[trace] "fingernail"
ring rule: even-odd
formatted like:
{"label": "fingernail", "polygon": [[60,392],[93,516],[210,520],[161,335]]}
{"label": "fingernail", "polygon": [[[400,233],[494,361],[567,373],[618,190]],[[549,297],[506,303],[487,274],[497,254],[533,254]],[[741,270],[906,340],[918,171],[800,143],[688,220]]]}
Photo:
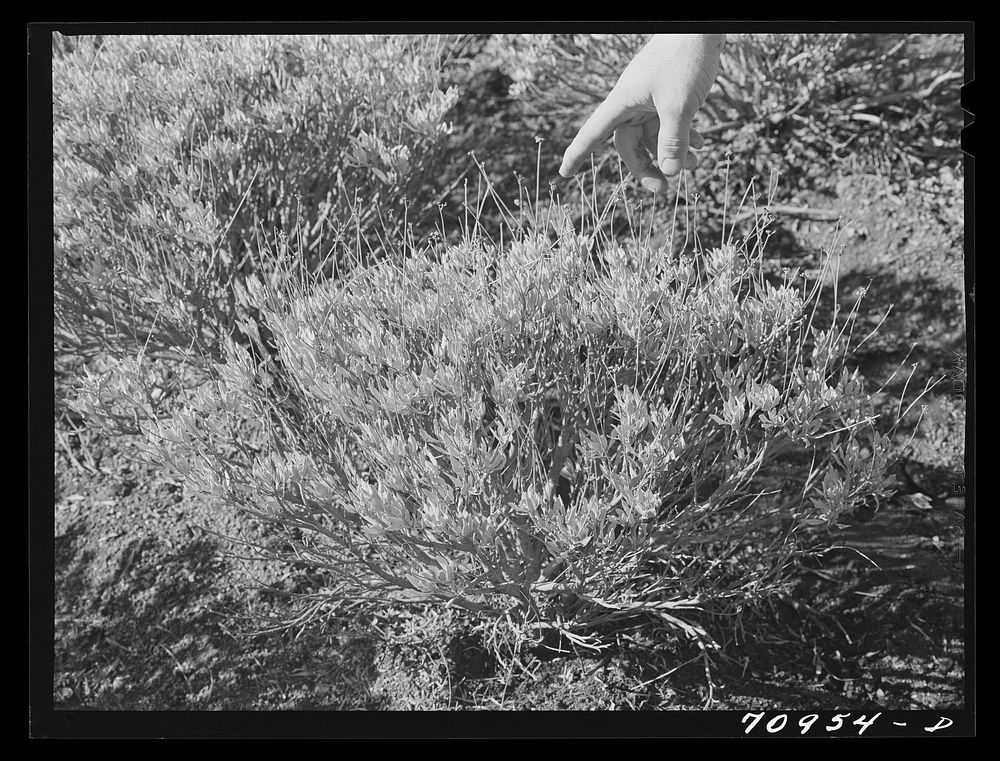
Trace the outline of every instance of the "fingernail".
{"label": "fingernail", "polygon": [[671,176],[679,174],[683,167],[682,162],[676,159],[668,158],[663,160],[659,163],[659,167],[662,173],[667,176]]}
{"label": "fingernail", "polygon": [[640,178],[640,184],[647,190],[655,194],[661,194],[666,193],[668,188],[667,184],[664,180],[650,176]]}

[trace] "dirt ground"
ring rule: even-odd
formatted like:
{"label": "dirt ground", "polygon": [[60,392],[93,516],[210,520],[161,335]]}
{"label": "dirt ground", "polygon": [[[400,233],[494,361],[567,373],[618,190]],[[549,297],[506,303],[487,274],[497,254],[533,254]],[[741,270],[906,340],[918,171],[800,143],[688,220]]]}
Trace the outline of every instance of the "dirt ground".
{"label": "dirt ground", "polygon": [[[841,239],[845,247],[840,289],[844,302],[872,280],[860,322],[874,325],[889,303],[896,304],[880,335],[860,357],[870,387],[880,386],[904,358],[918,363],[910,388],[939,377],[917,431],[899,430],[898,494],[873,513],[859,514],[833,538],[840,548],[798,571],[790,594],[745,613],[744,636],[708,664],[687,646],[655,632],[627,631],[604,653],[558,653],[541,646],[521,653],[519,669],[503,668],[476,631],[456,611],[399,607],[373,617],[342,604],[298,630],[262,633],[262,620],[291,611],[290,594],[314,590],[323,582],[308,571],[233,558],[222,535],[244,534],[268,542],[259,526],[185,492],[179,485],[128,460],[127,450],[71,432],[64,420],[57,423],[55,527],[55,708],[62,710],[401,710],[405,709],[568,710],[817,708],[945,709],[965,706],[965,324],[963,289],[963,178],[946,169],[938,176],[895,185],[877,177],[846,176],[833,194],[788,200],[791,205],[842,210],[855,221]],[[788,217],[770,249],[780,264],[809,260],[827,242],[835,225]],[[882,397],[886,411],[898,402],[906,373],[890,382]]]}

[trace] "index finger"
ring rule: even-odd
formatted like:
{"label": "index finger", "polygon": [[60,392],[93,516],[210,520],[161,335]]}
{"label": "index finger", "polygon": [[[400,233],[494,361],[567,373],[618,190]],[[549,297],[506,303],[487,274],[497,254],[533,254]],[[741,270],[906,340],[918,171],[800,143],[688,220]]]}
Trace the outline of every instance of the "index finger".
{"label": "index finger", "polygon": [[581,164],[603,143],[612,135],[618,125],[624,121],[627,115],[625,110],[613,92],[598,106],[582,127],[566,151],[559,172],[564,177],[571,177],[577,173]]}

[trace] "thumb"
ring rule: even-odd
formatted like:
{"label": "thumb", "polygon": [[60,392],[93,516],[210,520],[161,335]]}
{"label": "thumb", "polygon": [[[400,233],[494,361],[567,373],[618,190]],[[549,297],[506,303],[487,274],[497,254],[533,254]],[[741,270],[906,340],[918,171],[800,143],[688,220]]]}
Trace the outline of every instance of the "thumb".
{"label": "thumb", "polygon": [[671,176],[679,174],[682,170],[691,166],[693,157],[689,157],[690,133],[692,118],[680,114],[675,116],[664,114],[660,114],[660,127],[657,139],[657,159],[659,168],[664,175]]}

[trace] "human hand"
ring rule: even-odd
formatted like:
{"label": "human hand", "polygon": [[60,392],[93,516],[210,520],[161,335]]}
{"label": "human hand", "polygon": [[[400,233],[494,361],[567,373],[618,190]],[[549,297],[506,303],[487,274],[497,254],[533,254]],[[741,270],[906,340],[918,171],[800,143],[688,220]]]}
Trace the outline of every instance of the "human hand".
{"label": "human hand", "polygon": [[695,160],[688,150],[703,147],[703,137],[690,127],[694,115],[703,104],[718,73],[720,56],[726,35],[655,35],[629,64],[606,99],[601,103],[583,126],[565,153],[560,171],[563,178],[576,175],[585,159],[613,133],[615,147],[627,167],[647,190],[663,194],[667,189],[667,176],[678,175],[682,169],[694,168]]}

